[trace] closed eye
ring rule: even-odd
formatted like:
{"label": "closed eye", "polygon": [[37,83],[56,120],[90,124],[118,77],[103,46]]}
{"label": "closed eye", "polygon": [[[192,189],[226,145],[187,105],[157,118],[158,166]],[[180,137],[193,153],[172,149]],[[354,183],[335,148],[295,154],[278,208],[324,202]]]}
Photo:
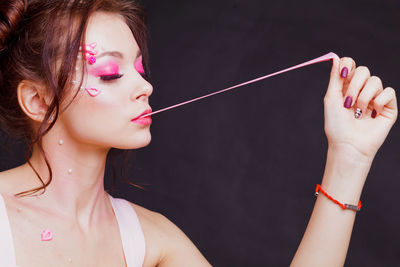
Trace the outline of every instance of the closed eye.
{"label": "closed eye", "polygon": [[124,75],[122,74],[114,74],[112,75],[105,75],[99,76],[101,80],[105,81],[109,81],[121,78]]}

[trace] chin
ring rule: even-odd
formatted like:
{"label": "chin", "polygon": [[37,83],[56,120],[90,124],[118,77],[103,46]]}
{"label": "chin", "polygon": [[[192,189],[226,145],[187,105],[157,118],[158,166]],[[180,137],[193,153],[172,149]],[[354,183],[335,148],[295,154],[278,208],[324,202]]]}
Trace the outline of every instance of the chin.
{"label": "chin", "polygon": [[151,135],[148,135],[150,136],[146,139],[148,140],[143,140],[143,142],[136,148],[140,148],[145,147],[149,145],[151,141]]}
{"label": "chin", "polygon": [[137,149],[145,147],[149,145],[151,141],[152,138],[150,132],[147,132],[149,133],[138,135],[137,135],[133,138],[130,140],[125,140],[125,142],[117,144],[113,147],[120,149]]}

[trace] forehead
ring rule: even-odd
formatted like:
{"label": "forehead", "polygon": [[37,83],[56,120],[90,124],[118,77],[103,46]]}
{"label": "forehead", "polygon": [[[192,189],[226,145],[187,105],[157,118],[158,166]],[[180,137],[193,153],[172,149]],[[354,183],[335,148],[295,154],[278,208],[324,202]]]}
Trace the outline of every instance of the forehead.
{"label": "forehead", "polygon": [[119,51],[129,58],[133,58],[137,55],[139,48],[137,43],[130,29],[126,23],[121,15],[113,13],[100,12],[96,12],[91,16],[89,20],[85,38],[86,38],[86,43],[98,43],[96,48],[99,52],[99,53],[107,51]]}

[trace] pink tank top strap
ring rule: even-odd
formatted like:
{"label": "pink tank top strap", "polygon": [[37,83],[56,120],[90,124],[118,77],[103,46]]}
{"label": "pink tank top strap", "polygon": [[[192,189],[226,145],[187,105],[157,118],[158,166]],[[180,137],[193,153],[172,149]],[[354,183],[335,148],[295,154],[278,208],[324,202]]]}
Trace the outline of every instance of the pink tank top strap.
{"label": "pink tank top strap", "polygon": [[2,195],[0,193],[0,266],[9,267],[16,267],[16,260],[13,241],[9,220],[6,207],[5,202]]}
{"label": "pink tank top strap", "polygon": [[110,195],[111,203],[119,226],[122,243],[126,261],[127,267],[140,267],[143,265],[145,254],[145,241],[142,229],[139,220],[135,211],[131,204],[126,200],[118,198],[114,198]]}

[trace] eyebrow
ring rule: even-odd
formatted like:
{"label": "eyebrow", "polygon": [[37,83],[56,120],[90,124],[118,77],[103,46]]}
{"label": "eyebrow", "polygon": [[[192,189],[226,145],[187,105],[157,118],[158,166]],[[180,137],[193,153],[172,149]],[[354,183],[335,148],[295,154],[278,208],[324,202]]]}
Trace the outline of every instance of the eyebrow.
{"label": "eyebrow", "polygon": [[106,56],[113,56],[119,58],[121,58],[122,60],[123,56],[122,53],[121,53],[117,51],[106,51],[108,52],[104,52],[97,56],[97,58],[100,58]]}
{"label": "eyebrow", "polygon": [[[123,54],[121,52],[117,51],[107,51],[105,52],[104,52],[97,56],[97,58],[100,58],[106,56],[111,56],[116,57],[122,59],[123,59]],[[140,50],[137,53],[136,58],[140,57],[142,54]]]}

